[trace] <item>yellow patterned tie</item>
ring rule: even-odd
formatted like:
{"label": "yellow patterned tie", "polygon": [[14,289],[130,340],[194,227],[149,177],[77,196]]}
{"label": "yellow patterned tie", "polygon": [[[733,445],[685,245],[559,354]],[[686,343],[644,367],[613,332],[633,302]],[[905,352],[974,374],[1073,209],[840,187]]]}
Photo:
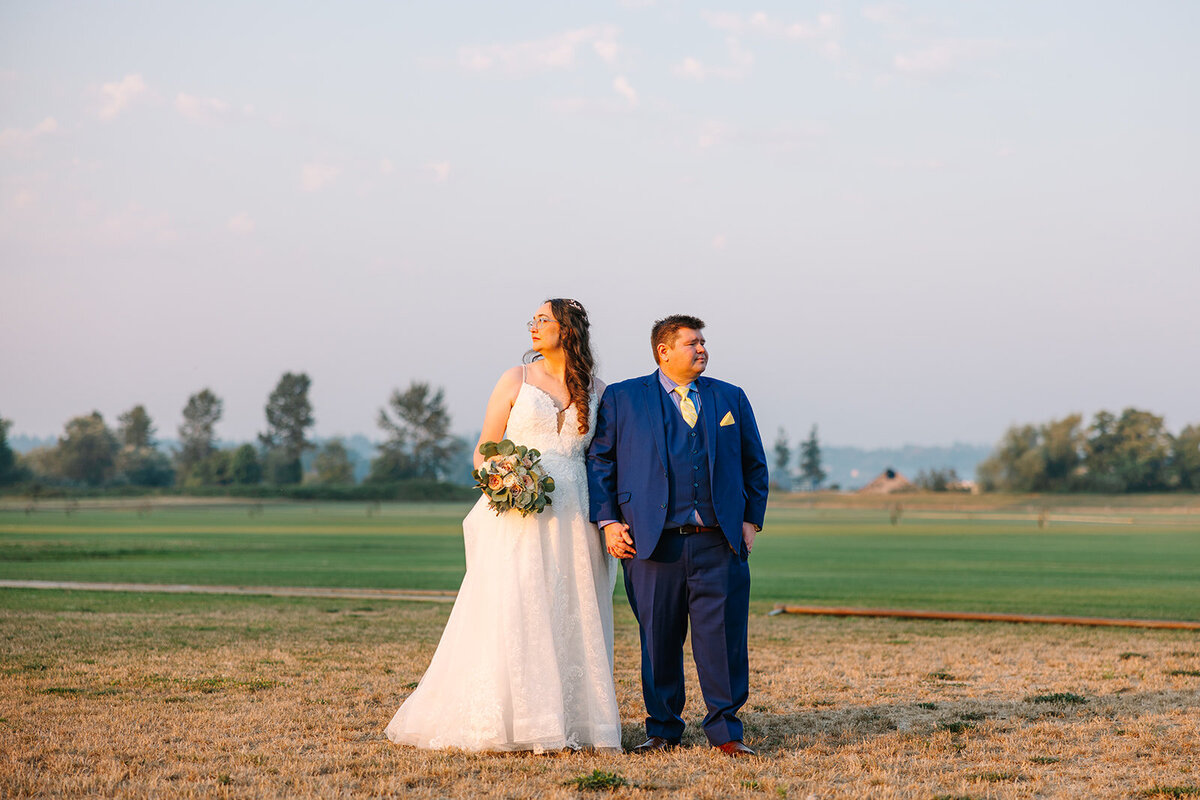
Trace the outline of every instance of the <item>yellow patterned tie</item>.
{"label": "yellow patterned tie", "polygon": [[689,389],[685,386],[678,386],[674,389],[680,396],[680,409],[685,422],[691,427],[695,427],[698,417],[697,411],[693,402],[689,397]]}

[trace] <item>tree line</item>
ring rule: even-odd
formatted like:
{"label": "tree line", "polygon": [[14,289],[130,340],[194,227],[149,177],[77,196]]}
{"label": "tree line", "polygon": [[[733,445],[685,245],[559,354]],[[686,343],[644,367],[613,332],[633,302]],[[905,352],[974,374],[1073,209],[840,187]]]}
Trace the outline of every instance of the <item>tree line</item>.
{"label": "tree line", "polygon": [[[315,420],[309,394],[312,382],[306,373],[285,372],[269,395],[264,409],[266,424],[255,443],[221,449],[217,443],[216,427],[223,415],[223,400],[208,387],[189,396],[178,427],[179,445],[170,455],[160,450],[153,421],[143,405],[137,405],[118,416],[115,431],[97,411],[68,420],[56,443],[18,456],[6,442],[10,420],[0,419],[0,486],[22,484],[96,488],[126,486],[179,488],[319,485],[346,486],[355,484],[353,463],[343,440],[334,438],[317,447],[309,435]],[[376,420],[386,437],[371,463],[366,483],[389,484],[417,479],[444,481],[468,444],[450,433],[451,420],[445,406],[444,390],[414,380],[406,390],[394,389]],[[316,451],[307,475],[301,463],[305,454]]]}
{"label": "tree line", "polygon": [[1084,492],[1113,493],[1200,490],[1200,425],[1188,425],[1176,436],[1165,428],[1164,417],[1131,407],[1123,410],[1119,416],[1107,411],[1098,412],[1087,427],[1078,413],[1037,425],[1014,425],[1008,429],[990,457],[980,464],[977,471],[981,488],[986,491],[1039,492]]}

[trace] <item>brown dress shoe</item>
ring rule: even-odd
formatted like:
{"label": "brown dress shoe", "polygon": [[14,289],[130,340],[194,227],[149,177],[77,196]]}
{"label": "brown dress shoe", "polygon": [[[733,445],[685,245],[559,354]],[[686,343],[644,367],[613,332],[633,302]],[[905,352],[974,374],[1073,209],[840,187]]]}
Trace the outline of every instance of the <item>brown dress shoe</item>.
{"label": "brown dress shoe", "polygon": [[654,752],[668,751],[678,746],[678,743],[656,736],[651,736],[643,743],[633,748],[630,752],[634,754],[644,754]]}
{"label": "brown dress shoe", "polygon": [[715,748],[732,757],[753,756],[758,755],[755,751],[748,747],[741,740],[733,740],[720,745],[716,745]]}

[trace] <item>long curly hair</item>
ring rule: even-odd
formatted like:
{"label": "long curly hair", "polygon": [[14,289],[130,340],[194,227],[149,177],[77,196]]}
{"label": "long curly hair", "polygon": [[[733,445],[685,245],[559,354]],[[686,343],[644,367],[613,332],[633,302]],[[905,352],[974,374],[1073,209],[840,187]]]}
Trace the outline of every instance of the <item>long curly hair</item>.
{"label": "long curly hair", "polygon": [[[589,431],[590,405],[590,391],[592,387],[595,363],[590,344],[590,322],[585,308],[576,300],[565,298],[551,298],[545,301],[550,304],[552,313],[560,328],[559,333],[561,345],[566,354],[565,382],[571,403],[576,407],[579,434],[583,435]],[[535,356],[532,361],[541,356]]]}

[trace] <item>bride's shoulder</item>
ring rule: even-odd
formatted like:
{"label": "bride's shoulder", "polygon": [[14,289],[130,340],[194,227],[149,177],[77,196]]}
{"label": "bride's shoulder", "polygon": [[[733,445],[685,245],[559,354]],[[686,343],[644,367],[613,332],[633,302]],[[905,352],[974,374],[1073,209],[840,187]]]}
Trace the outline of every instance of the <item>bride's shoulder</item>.
{"label": "bride's shoulder", "polygon": [[593,376],[591,390],[592,393],[597,397],[602,397],[606,388],[606,383],[596,376]]}
{"label": "bride's shoulder", "polygon": [[493,390],[492,399],[506,399],[510,405],[514,402],[524,381],[524,371],[522,366],[515,366],[502,373]]}

